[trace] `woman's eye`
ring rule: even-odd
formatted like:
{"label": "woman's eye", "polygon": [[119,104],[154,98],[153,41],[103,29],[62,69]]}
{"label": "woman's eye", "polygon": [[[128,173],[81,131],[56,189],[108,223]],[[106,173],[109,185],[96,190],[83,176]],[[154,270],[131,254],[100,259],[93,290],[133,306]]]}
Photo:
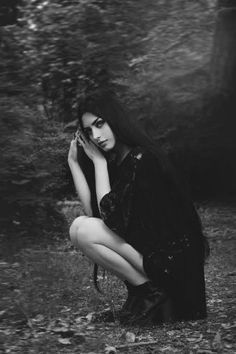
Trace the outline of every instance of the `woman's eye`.
{"label": "woman's eye", "polygon": [[99,122],[98,120],[96,125],[98,128],[103,126],[104,122],[103,120],[99,120]]}

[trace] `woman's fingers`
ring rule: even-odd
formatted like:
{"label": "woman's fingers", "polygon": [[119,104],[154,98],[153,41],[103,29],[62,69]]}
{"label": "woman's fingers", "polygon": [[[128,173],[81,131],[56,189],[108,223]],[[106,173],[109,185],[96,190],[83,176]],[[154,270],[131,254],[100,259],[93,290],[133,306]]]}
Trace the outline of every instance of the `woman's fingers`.
{"label": "woman's fingers", "polygon": [[85,141],[82,135],[80,134],[81,135],[77,136],[77,140],[80,146],[84,146],[85,145]]}
{"label": "woman's fingers", "polygon": [[74,140],[76,140],[78,145],[81,146],[83,146],[84,140],[84,139],[82,135],[79,131],[76,131],[74,134]]}
{"label": "woman's fingers", "polygon": [[84,142],[86,142],[86,139],[84,134],[81,130],[77,130],[75,134],[76,137],[79,138]]}
{"label": "woman's fingers", "polygon": [[81,141],[77,136],[76,141],[78,146],[82,146],[82,142]]}

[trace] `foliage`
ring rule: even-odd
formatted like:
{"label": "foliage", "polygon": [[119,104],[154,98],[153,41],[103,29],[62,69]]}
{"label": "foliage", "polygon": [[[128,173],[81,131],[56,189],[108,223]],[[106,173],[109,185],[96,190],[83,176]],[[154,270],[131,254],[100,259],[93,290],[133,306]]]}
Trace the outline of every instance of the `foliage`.
{"label": "foliage", "polygon": [[236,349],[235,332],[235,307],[234,290],[235,265],[234,235],[236,224],[235,202],[232,206],[228,202],[227,205],[221,204],[202,205],[200,211],[205,229],[210,242],[212,253],[206,265],[206,282],[208,314],[207,320],[180,322],[151,327],[127,326],[120,325],[118,321],[114,322],[94,321],[100,311],[113,306],[115,311],[121,306],[125,296],[125,286],[115,277],[108,274],[104,277],[100,277],[101,286],[104,292],[103,296],[99,295],[94,288],[91,277],[92,266],[83,255],[70,249],[65,252],[64,243],[54,244],[50,248],[44,249],[39,239],[40,248],[35,249],[35,243],[17,254],[16,262],[9,262],[6,258],[1,263],[2,296],[1,323],[0,327],[3,346],[6,352],[15,353],[98,353],[104,353],[104,347],[112,346],[118,353],[128,351],[129,353],[146,354],[151,352],[160,353],[219,353],[234,354]]}
{"label": "foliage", "polygon": [[20,0],[1,0],[0,7],[0,26],[3,26],[15,24],[17,20],[17,5],[18,5]]}
{"label": "foliage", "polygon": [[2,134],[0,143],[1,155],[1,206],[2,213],[1,218],[5,226],[10,230],[23,230],[27,233],[35,234],[42,233],[41,225],[43,224],[45,232],[51,228],[61,229],[63,222],[63,218],[55,208],[55,204],[58,199],[63,197],[66,190],[68,194],[70,190],[70,181],[67,167],[66,154],[68,143],[66,137],[61,134],[62,127],[55,123],[48,124],[48,122],[40,116],[39,112],[34,111],[15,98],[9,99],[1,98],[1,124]]}
{"label": "foliage", "polygon": [[[231,192],[235,170],[232,166],[232,156],[234,149],[233,139],[228,139],[232,124],[228,123],[228,130],[223,128],[224,115],[209,109],[216,101],[211,101],[210,78],[210,67],[216,11],[216,0],[194,1],[180,0],[175,2],[171,1],[155,0],[138,2],[131,0],[125,2],[96,0],[67,1],[21,0],[18,4],[18,24],[0,27],[1,43],[0,59],[1,79],[0,84],[1,118],[3,127],[1,172],[4,218],[7,224],[28,229],[34,224],[39,225],[45,220],[48,226],[53,222],[49,216],[55,214],[55,221],[58,216],[54,206],[57,200],[72,196],[73,190],[70,174],[66,165],[66,154],[70,137],[63,133],[63,124],[75,120],[79,99],[89,91],[105,86],[114,89],[133,115],[145,130],[169,149],[174,158],[183,163],[186,172],[197,193],[201,190],[205,193],[211,187],[213,194],[225,184]],[[224,183],[224,168],[228,170],[231,177],[231,183]],[[217,159],[220,153],[223,159]],[[38,233],[36,225],[34,232]]]}
{"label": "foliage", "polygon": [[[143,1],[137,5],[137,1],[131,0],[122,3],[118,1],[109,2],[100,0],[76,1],[33,1],[25,0],[21,8],[22,14],[20,21],[22,28],[18,36],[28,58],[26,71],[31,73],[34,80],[41,88],[44,101],[49,117],[66,122],[73,120],[73,111],[80,97],[84,95],[88,90],[92,90],[98,86],[108,86],[114,88],[120,95],[122,99],[138,112],[138,119],[149,117],[158,120],[160,124],[167,119],[167,114],[162,117],[164,98],[166,93],[170,95],[173,103],[179,100],[186,101],[201,96],[202,89],[207,87],[207,71],[204,67],[209,60],[214,23],[214,15],[215,1],[192,2],[182,0],[175,3],[168,1]],[[182,80],[182,88],[180,89],[178,80],[190,73],[195,76],[194,82],[189,76]],[[194,75],[196,69],[201,71]],[[168,115],[174,112],[170,109]]]}

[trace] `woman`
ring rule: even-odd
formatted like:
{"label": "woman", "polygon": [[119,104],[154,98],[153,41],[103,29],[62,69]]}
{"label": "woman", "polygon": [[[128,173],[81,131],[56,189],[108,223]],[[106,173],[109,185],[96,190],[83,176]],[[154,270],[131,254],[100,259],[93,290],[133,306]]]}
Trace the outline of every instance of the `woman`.
{"label": "woman", "polygon": [[[165,322],[171,320],[179,320],[198,319],[206,317],[204,270],[204,259],[208,246],[202,232],[200,220],[192,203],[172,168],[156,146],[147,136],[135,127],[133,122],[128,118],[115,96],[107,93],[88,98],[80,107],[79,116],[79,130],[76,138],[72,140],[68,156],[68,161],[76,189],[86,214],[75,219],[70,228],[70,236],[73,244],[77,247],[95,263],[112,272],[125,282],[128,290],[128,298],[120,314],[120,319],[125,323]],[[83,167],[83,161],[88,165]],[[77,143],[81,148],[77,149]]]}

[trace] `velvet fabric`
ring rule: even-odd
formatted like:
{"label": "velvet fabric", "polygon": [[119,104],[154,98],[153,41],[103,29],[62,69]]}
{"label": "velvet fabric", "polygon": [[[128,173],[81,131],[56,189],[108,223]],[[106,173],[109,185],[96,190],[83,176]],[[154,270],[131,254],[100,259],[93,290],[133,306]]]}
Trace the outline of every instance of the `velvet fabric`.
{"label": "velvet fabric", "polygon": [[128,153],[120,165],[110,169],[111,191],[103,197],[100,203],[101,217],[108,227],[129,243],[143,255],[143,267],[148,277],[169,295],[172,305],[172,319],[198,319],[206,317],[205,285],[204,276],[204,240],[198,215],[192,203],[186,203],[174,182],[164,172],[155,156],[141,147],[135,147]]}

